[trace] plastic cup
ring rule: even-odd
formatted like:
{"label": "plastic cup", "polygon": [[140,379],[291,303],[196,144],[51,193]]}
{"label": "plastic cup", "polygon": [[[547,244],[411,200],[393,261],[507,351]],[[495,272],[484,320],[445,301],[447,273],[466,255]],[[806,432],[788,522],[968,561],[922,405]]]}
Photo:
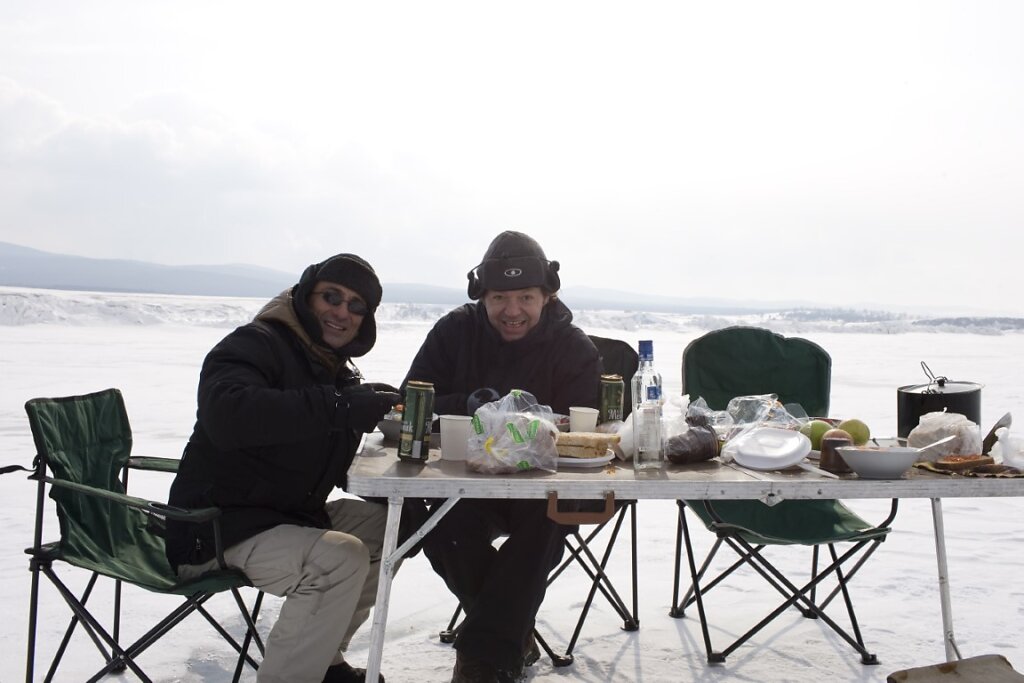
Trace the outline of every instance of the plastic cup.
{"label": "plastic cup", "polygon": [[443,460],[457,460],[461,461],[467,459],[467,448],[470,435],[472,418],[468,416],[456,415],[440,415],[440,424],[441,456]]}
{"label": "plastic cup", "polygon": [[569,407],[570,429],[571,432],[595,432],[599,413],[598,409],[587,407]]}

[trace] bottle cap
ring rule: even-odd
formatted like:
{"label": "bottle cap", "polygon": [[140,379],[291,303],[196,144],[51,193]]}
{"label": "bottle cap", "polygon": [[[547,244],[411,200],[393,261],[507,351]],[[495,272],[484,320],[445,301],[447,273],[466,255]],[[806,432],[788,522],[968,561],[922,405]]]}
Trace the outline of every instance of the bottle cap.
{"label": "bottle cap", "polygon": [[638,353],[640,360],[653,360],[653,340],[639,340]]}

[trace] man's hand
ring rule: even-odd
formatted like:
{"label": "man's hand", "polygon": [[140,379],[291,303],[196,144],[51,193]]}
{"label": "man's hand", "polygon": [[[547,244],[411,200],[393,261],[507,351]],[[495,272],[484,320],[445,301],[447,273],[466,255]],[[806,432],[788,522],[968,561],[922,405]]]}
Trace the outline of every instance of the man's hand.
{"label": "man's hand", "polygon": [[373,384],[351,386],[335,392],[338,409],[347,409],[347,427],[362,433],[368,433],[373,431],[379,421],[391,410],[393,406],[401,401],[400,395],[395,391],[380,391],[375,389]]}
{"label": "man's hand", "polygon": [[473,416],[478,409],[483,405],[487,403],[499,400],[500,396],[496,390],[489,387],[485,387],[476,390],[469,395],[467,399],[466,415]]}

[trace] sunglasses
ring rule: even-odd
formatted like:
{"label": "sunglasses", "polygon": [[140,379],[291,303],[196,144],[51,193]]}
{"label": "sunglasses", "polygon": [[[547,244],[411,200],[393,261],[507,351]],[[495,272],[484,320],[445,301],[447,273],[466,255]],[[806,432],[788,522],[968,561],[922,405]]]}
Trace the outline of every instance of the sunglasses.
{"label": "sunglasses", "polygon": [[355,315],[364,316],[369,313],[368,305],[362,299],[345,299],[339,291],[331,289],[316,291],[313,293],[318,295],[329,305],[333,307],[337,307],[345,304],[349,313]]}

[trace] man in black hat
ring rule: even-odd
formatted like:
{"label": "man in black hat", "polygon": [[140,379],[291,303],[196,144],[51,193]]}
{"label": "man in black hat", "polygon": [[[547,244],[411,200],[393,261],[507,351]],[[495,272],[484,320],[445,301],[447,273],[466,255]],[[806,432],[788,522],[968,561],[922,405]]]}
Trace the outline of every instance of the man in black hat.
{"label": "man in black hat", "polygon": [[[434,325],[416,356],[405,379],[433,382],[436,413],[473,415],[480,405],[505,395],[512,389],[526,390],[557,413],[568,414],[570,406],[598,407],[601,366],[598,352],[585,333],[572,324],[572,312],[556,297],[560,286],[559,263],[548,261],[539,243],[524,233],[505,231],[493,239],[481,263],[468,273],[468,296],[475,301],[450,312]],[[532,635],[535,618],[544,597],[548,572],[560,562],[568,529],[553,522],[546,517],[545,500],[462,499],[425,538],[423,548],[433,567],[460,601],[467,614],[454,645],[458,653],[452,683],[505,683],[522,679],[524,668],[538,657]],[[498,549],[491,544],[500,535],[508,536]]]}
{"label": "man in black hat", "polygon": [[[341,254],[306,268],[297,284],[266,304],[253,321],[231,332],[206,355],[199,380],[197,420],[170,492],[169,504],[185,507],[220,506],[225,564],[243,571],[256,588],[286,598],[266,644],[266,651],[256,679],[261,683],[362,683],[366,671],[349,666],[342,655],[356,629],[366,620],[375,598],[387,509],[381,504],[352,499],[326,501],[335,487],[343,487],[362,434],[370,432],[400,398],[392,386],[364,383],[351,359],[368,353],[376,341],[375,313],[383,292],[373,268],[357,255]],[[207,525],[167,523],[167,557],[180,576],[187,579],[219,567],[211,531]]]}

